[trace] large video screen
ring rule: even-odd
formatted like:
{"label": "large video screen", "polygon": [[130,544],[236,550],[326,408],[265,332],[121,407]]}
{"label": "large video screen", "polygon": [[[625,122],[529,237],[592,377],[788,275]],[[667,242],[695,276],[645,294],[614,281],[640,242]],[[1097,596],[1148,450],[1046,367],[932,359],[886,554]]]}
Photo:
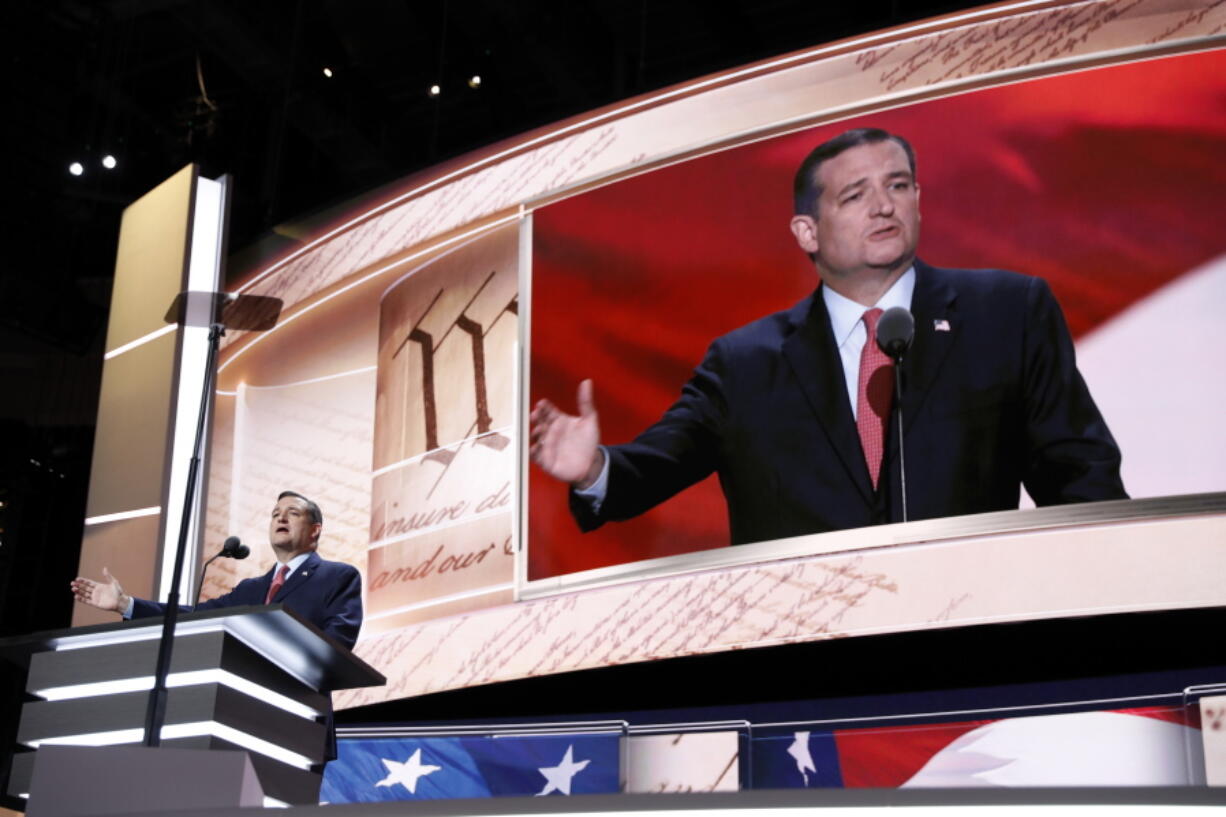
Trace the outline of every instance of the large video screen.
{"label": "large video screen", "polygon": [[[965,563],[958,548],[889,552],[887,568],[867,566],[865,552],[816,547],[799,555],[816,563],[786,568],[762,548],[731,548],[724,498],[709,479],[631,520],[582,534],[569,510],[567,489],[528,463],[528,408],[541,397],[573,412],[579,381],[593,379],[603,441],[623,443],[655,421],[675,399],[715,337],[808,298],[817,284],[814,267],[790,234],[792,174],[812,146],[848,128],[873,125],[905,136],[917,151],[922,221],[919,257],[932,266],[1011,269],[1047,280],[1068,319],[1082,372],[1123,453],[1123,481],[1134,498],[1221,490],[1226,452],[1214,426],[1223,388],[1213,368],[1214,307],[1226,302],[1226,234],[1220,227],[1226,166],[1226,50],[1206,50],[1226,10],[1199,17],[1163,5],[1102,0],[1069,15],[1057,7],[991,7],[783,57],[593,112],[429,170],[350,206],[271,262],[231,281],[234,291],[280,297],[286,304],[278,327],[262,334],[230,333],[221,352],[209,457],[203,562],[231,534],[252,545],[251,559],[214,562],[204,582],[205,598],[270,570],[269,511],[279,491],[291,489],[317,500],[325,515],[319,555],[355,565],[362,574],[365,619],[355,652],[388,677],[387,687],[338,693],[338,709],[522,677],[788,640],[1040,614],[1055,602],[1047,595],[1010,608],[982,588],[1030,569],[1003,539],[975,546],[981,569],[960,590],[928,581]],[[1105,591],[1087,602],[1082,573],[1069,573],[1060,604],[1122,610],[1140,582],[1123,561]],[[585,570],[638,570],[637,579],[583,585]],[[684,576],[641,562],[661,557],[688,560]],[[1201,548],[1213,525],[1192,518],[1186,538]],[[1186,573],[1206,586],[1182,598],[1214,598],[1208,569]],[[740,571],[734,581],[709,567],[720,557]],[[923,480],[923,463],[907,460],[911,481]]]}
{"label": "large video screen", "polygon": [[[669,410],[714,338],[807,298],[818,283],[815,267],[790,233],[793,174],[810,149],[848,129],[878,127],[907,138],[916,153],[922,223],[918,257],[936,267],[1013,269],[1046,280],[1060,303],[1077,346],[1081,371],[1122,451],[1124,484],[1133,498],[1218,490],[1226,481],[1212,407],[1222,402],[1222,380],[1202,368],[1212,356],[1212,316],[1223,306],[1226,242],[1222,221],[1226,175],[1226,55],[1219,51],[1128,64],[1018,82],[854,117],[712,153],[541,207],[533,216],[531,394],[576,412],[576,384],[591,377],[603,442],[628,442]],[[637,517],[580,535],[565,487],[533,467],[529,487],[529,580],[728,545],[730,522],[719,483],[714,475]],[[938,457],[906,463],[914,486],[942,467]]]}

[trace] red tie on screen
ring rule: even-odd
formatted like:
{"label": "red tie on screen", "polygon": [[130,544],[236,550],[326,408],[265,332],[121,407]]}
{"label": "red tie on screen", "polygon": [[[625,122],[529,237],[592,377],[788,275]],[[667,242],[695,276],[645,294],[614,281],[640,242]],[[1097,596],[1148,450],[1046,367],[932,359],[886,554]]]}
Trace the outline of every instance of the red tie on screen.
{"label": "red tie on screen", "polygon": [[285,582],[289,569],[289,565],[282,565],[271,583],[268,593],[266,597],[265,604],[269,604]]}
{"label": "red tie on screen", "polygon": [[857,426],[864,454],[874,489],[877,488],[884,451],[885,433],[892,400],[892,386],[889,374],[891,363],[889,357],[881,350],[876,342],[876,328],[883,311],[877,307],[865,312],[862,319],[867,329],[867,337],[861,355],[857,393]]}

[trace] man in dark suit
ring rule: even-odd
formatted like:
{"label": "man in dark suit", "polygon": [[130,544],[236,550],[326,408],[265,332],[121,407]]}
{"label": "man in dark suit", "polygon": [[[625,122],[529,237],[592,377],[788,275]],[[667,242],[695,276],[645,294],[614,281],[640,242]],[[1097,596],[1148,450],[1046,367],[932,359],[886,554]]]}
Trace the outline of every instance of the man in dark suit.
{"label": "man in dark suit", "polygon": [[875,344],[875,321],[891,306],[907,306],[915,316],[915,341],[901,363],[908,518],[917,519],[1017,508],[1022,483],[1039,505],[1126,497],[1119,475],[1120,454],[1075,365],[1072,342],[1058,306],[1044,281],[999,270],[941,270],[916,259],[920,220],[914,153],[906,140],[878,129],[847,131],[812,151],[796,174],[792,230],[798,244],[813,259],[821,284],[816,293],[789,310],[765,317],[716,340],[675,403],[657,423],[628,444],[602,447],[590,380],[579,385],[579,415],[566,414],[544,399],[531,412],[530,455],[547,473],[571,485],[571,509],[584,531],[641,513],[715,471],[727,499],[733,544],[902,520],[892,387],[893,366]]}
{"label": "man in dark suit", "polygon": [[[293,610],[349,649],[355,644],[363,618],[360,574],[352,565],[320,559],[316,551],[322,529],[322,512],[314,502],[291,490],[280,494],[271,514],[268,537],[278,564],[263,576],[243,580],[229,593],[202,603],[194,609],[205,610],[226,607],[277,603]],[[105,610],[117,611],[127,619],[162,615],[166,607],[161,603],[135,598],[125,593],[117,580],[104,568],[102,582],[79,577],[70,584],[77,600]]]}

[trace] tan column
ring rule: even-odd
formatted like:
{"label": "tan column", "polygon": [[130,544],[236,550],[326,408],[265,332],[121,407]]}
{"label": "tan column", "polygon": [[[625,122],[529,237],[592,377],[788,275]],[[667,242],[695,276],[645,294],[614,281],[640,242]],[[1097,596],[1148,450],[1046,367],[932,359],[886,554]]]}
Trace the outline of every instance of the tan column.
{"label": "tan column", "polygon": [[[105,565],[133,595],[152,597],[158,594],[160,559],[166,531],[169,482],[183,330],[163,321],[174,296],[187,287],[192,247],[192,230],[198,181],[196,168],[189,165],[129,206],[123,214],[116,263],[84,533],[78,573],[99,578]],[[114,620],[113,615],[77,604],[73,617],[74,626]]]}

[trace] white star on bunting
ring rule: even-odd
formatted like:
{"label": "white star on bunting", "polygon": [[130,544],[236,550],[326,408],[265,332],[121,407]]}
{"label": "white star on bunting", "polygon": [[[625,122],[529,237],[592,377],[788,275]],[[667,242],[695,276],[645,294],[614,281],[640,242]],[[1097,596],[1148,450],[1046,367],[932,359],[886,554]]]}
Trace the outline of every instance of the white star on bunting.
{"label": "white star on bunting", "polygon": [[573,761],[573,745],[569,745],[559,766],[539,768],[540,773],[546,777],[547,785],[535,796],[543,796],[555,791],[559,791],[565,795],[571,795],[571,785],[573,777],[590,763],[590,759],[577,762]]}
{"label": "white star on bunting", "polygon": [[398,784],[404,785],[411,793],[415,793],[416,786],[420,778],[440,770],[443,767],[421,763],[421,751],[419,747],[405,763],[380,758],[388,771],[388,776],[375,784],[378,786],[392,786]]}

